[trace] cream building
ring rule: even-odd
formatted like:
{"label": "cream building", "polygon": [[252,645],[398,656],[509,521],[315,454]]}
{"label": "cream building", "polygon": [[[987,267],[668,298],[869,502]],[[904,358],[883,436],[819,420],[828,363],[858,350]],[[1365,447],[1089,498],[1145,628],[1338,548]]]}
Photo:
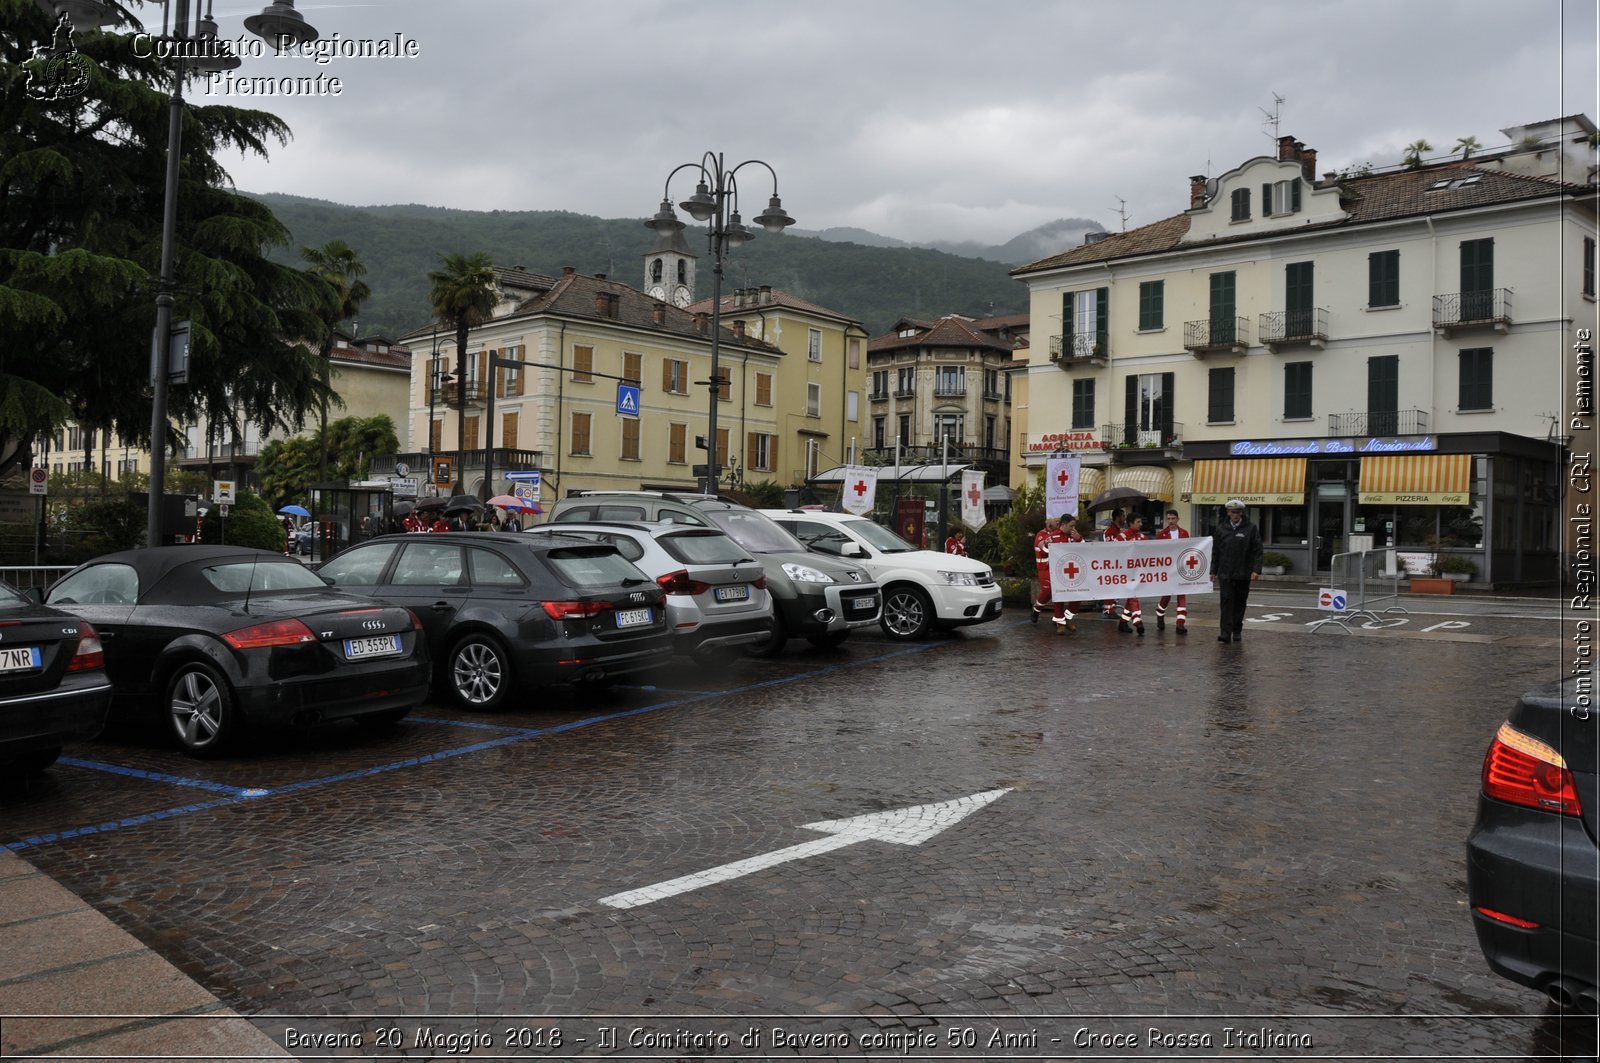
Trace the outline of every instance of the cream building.
{"label": "cream building", "polygon": [[1172,504],[1192,531],[1211,526],[1222,500],[1246,499],[1272,550],[1289,555],[1298,574],[1328,571],[1333,555],[1366,543],[1422,554],[1462,555],[1493,583],[1546,583],[1556,578],[1564,373],[1576,328],[1595,327],[1595,125],[1582,115],[1504,130],[1512,145],[1476,156],[1363,174],[1316,173],[1316,153],[1288,136],[1275,155],[1250,159],[1216,177],[1191,177],[1187,210],[1136,230],[1091,236],[1086,244],[1012,271],[1028,286],[1036,339],[1027,362],[1027,419],[1018,432],[1025,470],[1038,469],[1053,452],[1083,456],[1085,495],[1122,483],[1146,492],[1150,517]]}

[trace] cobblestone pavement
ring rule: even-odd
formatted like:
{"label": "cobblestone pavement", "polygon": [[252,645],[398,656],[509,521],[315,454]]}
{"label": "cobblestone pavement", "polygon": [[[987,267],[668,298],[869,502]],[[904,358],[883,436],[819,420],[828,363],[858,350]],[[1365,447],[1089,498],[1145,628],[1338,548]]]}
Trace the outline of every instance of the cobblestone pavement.
{"label": "cobblestone pavement", "polygon": [[[739,661],[720,674],[689,669],[586,700],[549,692],[498,716],[427,706],[387,735],[340,728],[263,739],[243,756],[212,763],[188,760],[132,732],[76,748],[42,783],[0,795],[0,839],[298,1054],[444,1058],[462,1054],[662,1058],[1153,1058],[1191,1054],[1256,1058],[1530,1058],[1595,1052],[1591,1025],[1553,1016],[1539,997],[1488,973],[1466,914],[1463,857],[1485,747],[1516,695],[1561,667],[1555,624],[1521,621],[1497,634],[1407,630],[1307,634],[1302,618],[1252,623],[1241,646],[1219,646],[1202,612],[1192,635],[1127,636],[1092,618],[1064,638],[1016,616],[917,646],[858,636],[834,652],[792,647],[778,661]],[[786,861],[632,904],[638,890],[817,841]],[[920,841],[827,822],[910,808],[885,820]]]}

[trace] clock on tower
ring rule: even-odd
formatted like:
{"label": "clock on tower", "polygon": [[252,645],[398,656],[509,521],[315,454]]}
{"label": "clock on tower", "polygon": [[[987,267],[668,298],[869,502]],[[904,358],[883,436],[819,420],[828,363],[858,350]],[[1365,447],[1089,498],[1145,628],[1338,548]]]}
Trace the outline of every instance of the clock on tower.
{"label": "clock on tower", "polygon": [[686,307],[691,301],[691,294],[690,290],[687,286],[680,284],[675,287],[673,293],[673,301],[675,305],[681,308]]}

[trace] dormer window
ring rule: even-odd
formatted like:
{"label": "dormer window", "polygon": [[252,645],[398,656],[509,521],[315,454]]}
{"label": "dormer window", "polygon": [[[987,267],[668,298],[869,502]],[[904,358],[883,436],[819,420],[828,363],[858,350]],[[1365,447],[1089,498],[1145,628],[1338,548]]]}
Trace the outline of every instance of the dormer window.
{"label": "dormer window", "polygon": [[897,335],[901,338],[910,338],[917,335],[917,330],[914,328],[906,328],[901,330]]}
{"label": "dormer window", "polygon": [[1250,190],[1247,188],[1235,189],[1231,194],[1231,220],[1235,222],[1250,220]]}
{"label": "dormer window", "polygon": [[1476,173],[1468,176],[1447,178],[1436,181],[1427,188],[1428,192],[1466,187],[1478,183],[1482,178],[1482,173]]}
{"label": "dormer window", "polygon": [[1267,216],[1281,216],[1301,211],[1301,182],[1298,178],[1271,183],[1263,184],[1263,214]]}

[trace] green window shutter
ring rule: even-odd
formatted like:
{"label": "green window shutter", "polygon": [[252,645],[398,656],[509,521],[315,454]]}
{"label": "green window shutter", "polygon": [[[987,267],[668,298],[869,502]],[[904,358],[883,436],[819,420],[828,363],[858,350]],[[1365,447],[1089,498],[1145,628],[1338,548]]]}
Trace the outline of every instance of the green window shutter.
{"label": "green window shutter", "polygon": [[1122,436],[1117,443],[1131,443],[1136,440],[1139,420],[1139,376],[1130,374],[1125,380],[1125,412]]}
{"label": "green window shutter", "polygon": [[1109,288],[1103,287],[1096,290],[1096,331],[1095,342],[1101,354],[1109,354],[1109,346],[1108,342],[1109,332],[1108,324]]}
{"label": "green window shutter", "polygon": [[1291,181],[1290,190],[1290,203],[1289,208],[1291,212],[1299,212],[1302,208],[1302,194],[1301,187],[1302,183],[1299,179],[1295,179]]}
{"label": "green window shutter", "polygon": [[1209,371],[1208,382],[1208,420],[1214,423],[1232,421],[1234,417],[1234,368],[1214,368]]}
{"label": "green window shutter", "polygon": [[1062,319],[1063,323],[1062,340],[1062,359],[1069,359],[1073,356],[1074,293],[1068,292],[1062,296]]}
{"label": "green window shutter", "polygon": [[1161,373],[1161,392],[1159,416],[1158,421],[1163,445],[1174,436],[1175,372]]}
{"label": "green window shutter", "polygon": [[1273,185],[1269,183],[1262,184],[1261,212],[1264,217],[1272,214],[1274,208],[1272,198]]}

